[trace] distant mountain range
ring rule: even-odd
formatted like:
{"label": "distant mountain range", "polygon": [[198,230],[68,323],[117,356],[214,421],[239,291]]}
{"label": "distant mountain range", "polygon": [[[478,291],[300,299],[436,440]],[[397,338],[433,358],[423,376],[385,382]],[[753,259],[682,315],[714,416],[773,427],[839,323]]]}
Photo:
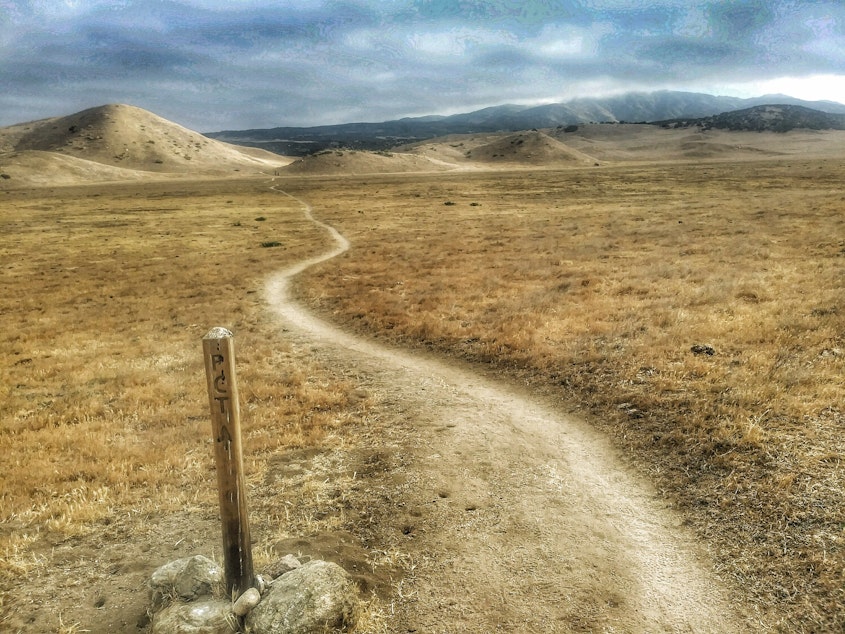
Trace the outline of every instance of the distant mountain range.
{"label": "distant mountain range", "polygon": [[[428,116],[373,123],[355,123],[310,127],[281,127],[266,129],[234,130],[206,133],[209,137],[228,142],[259,147],[290,156],[301,156],[332,147],[378,150],[388,149],[397,145],[446,135],[551,128],[594,122],[633,123],[657,122],[685,125],[705,125],[735,129],[774,129],[756,127],[734,128],[742,119],[720,118],[734,111],[745,111],[758,106],[797,106],[817,112],[821,115],[845,115],[845,105],[828,101],[809,102],[782,95],[769,95],[748,99],[675,91],[662,91],[651,93],[635,93],[605,98],[583,98],[561,103],[538,106],[502,105],[450,116]],[[818,125],[824,120],[823,116],[797,118],[790,115],[782,123],[782,127],[791,125],[789,121],[814,119]],[[744,125],[764,125],[765,118],[751,123],[753,116]],[[829,121],[839,121],[835,116]],[[793,125],[791,127],[816,127]]]}
{"label": "distant mountain range", "polygon": [[735,131],[759,131],[785,132],[795,129],[826,130],[845,130],[845,114],[831,113],[796,105],[780,104],[768,104],[722,113],[712,116],[700,118],[681,118],[657,123],[665,127],[690,127],[694,126],[705,129],[725,129]]}

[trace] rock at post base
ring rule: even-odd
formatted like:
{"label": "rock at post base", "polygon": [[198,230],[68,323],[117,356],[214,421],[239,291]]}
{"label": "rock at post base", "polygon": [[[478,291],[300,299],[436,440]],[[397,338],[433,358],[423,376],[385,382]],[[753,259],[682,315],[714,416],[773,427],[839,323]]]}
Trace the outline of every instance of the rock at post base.
{"label": "rock at post base", "polygon": [[237,616],[244,616],[250,612],[261,600],[261,596],[259,592],[256,588],[249,588],[236,600],[232,606],[232,612]]}
{"label": "rock at post base", "polygon": [[301,566],[301,562],[292,554],[288,554],[275,562],[269,565],[264,569],[263,574],[273,580]]}
{"label": "rock at post base", "polygon": [[269,634],[279,632],[287,634],[316,634],[325,632],[330,628],[341,628],[353,625],[357,596],[357,588],[347,573],[339,566],[333,563],[315,560],[285,574],[275,581],[268,592],[246,618],[246,631],[251,634]]}
{"label": "rock at post base", "polygon": [[152,628],[152,634],[231,634],[240,630],[237,618],[232,614],[230,601],[210,600],[188,603],[174,603],[155,615]]}
{"label": "rock at post base", "polygon": [[210,559],[201,555],[196,555],[191,557],[180,559],[166,564],[157,569],[152,575],[149,582],[150,598],[154,608],[158,608],[172,598],[178,598],[187,601],[192,601],[202,596],[211,595],[215,585],[222,583],[223,579],[223,569]]}

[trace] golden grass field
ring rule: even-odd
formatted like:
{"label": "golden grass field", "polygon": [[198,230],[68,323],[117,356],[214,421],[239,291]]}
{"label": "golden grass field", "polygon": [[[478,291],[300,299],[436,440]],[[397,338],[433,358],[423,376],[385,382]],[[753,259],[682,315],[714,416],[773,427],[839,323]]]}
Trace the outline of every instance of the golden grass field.
{"label": "golden grass field", "polygon": [[[293,181],[282,186],[313,203],[319,217],[344,233],[354,245],[345,256],[305,273],[299,289],[319,311],[360,331],[407,346],[424,347],[489,366],[579,407],[589,420],[612,435],[629,457],[685,515],[713,552],[721,572],[778,620],[786,631],[839,631],[845,623],[845,512],[843,508],[843,370],[845,366],[845,201],[843,160],[658,164],[546,171]],[[711,346],[716,354],[693,353],[692,346]]]}
{"label": "golden grass field", "polygon": [[[725,576],[787,631],[840,631],[844,624],[845,515],[841,503],[845,293],[841,283],[845,266],[845,161],[790,160],[571,167],[563,170],[278,178],[279,187],[313,204],[315,216],[335,226],[352,241],[351,251],[304,274],[296,291],[330,318],[376,337],[468,360],[551,395],[612,436],[634,466],[649,476],[704,540]],[[352,528],[355,516],[318,517],[306,502],[294,519],[270,474],[282,453],[353,445],[372,433],[380,404],[355,382],[287,342],[268,317],[261,290],[268,273],[327,248],[328,236],[306,221],[295,202],[268,189],[268,179],[102,185],[0,193],[3,290],[0,307],[6,322],[0,340],[0,629],[35,632],[20,605],[34,611],[42,631],[84,631],[91,603],[64,577],[65,603],[22,604],[20,594],[47,589],[55,576],[80,571],[62,558],[63,546],[130,548],[145,541],[150,570],[164,554],[163,518],[193,513],[207,524],[216,504],[200,338],[212,325],[235,331],[249,478],[264,531],[256,562],[272,558],[274,542],[309,527]],[[320,499],[327,474],[319,472],[289,495]],[[360,631],[379,631],[377,604]],[[716,354],[694,354],[695,345],[711,345]]]}
{"label": "golden grass field", "polygon": [[135,631],[135,621],[147,602],[143,582],[155,567],[179,556],[219,553],[219,528],[201,338],[215,324],[235,331],[247,472],[259,544],[254,547],[257,570],[277,555],[271,547],[276,540],[337,527],[340,519],[325,508],[340,503],[324,491],[349,484],[343,470],[282,479],[271,473],[281,456],[320,447],[331,470],[332,448],[344,443],[344,426],[366,418],[371,399],[354,384],[290,344],[268,316],[261,296],[265,274],[325,248],[326,236],[303,219],[299,206],[269,189],[267,180],[247,182],[155,183],[22,191],[4,195],[0,209],[0,251],[3,265],[0,436],[0,631]]}

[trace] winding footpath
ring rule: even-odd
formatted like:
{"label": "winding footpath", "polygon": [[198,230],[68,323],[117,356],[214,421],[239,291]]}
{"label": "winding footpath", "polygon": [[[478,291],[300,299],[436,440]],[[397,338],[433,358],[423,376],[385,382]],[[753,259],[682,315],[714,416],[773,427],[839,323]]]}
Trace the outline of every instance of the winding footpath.
{"label": "winding footpath", "polygon": [[351,363],[402,408],[414,426],[406,503],[396,512],[414,533],[412,552],[416,562],[412,575],[401,583],[395,610],[396,632],[685,632],[718,633],[763,631],[763,627],[738,612],[726,587],[716,578],[692,535],[649,485],[626,468],[606,439],[580,420],[560,413],[539,399],[511,385],[482,377],[460,366],[363,340],[315,317],[290,297],[288,288],[291,278],[314,264],[336,257],[348,249],[350,243],[333,228],[315,219],[308,204],[275,187],[276,191],[299,202],[306,217],[331,234],[336,246],[328,252],[272,275],[266,283],[266,299],[284,327],[306,344]]}

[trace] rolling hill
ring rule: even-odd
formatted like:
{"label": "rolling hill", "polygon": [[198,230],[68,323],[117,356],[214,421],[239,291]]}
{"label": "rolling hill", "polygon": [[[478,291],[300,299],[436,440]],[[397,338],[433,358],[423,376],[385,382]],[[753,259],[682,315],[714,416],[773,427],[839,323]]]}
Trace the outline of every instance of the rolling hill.
{"label": "rolling hill", "polygon": [[813,158],[839,158],[845,155],[845,131],[796,129],[788,133],[736,131],[721,129],[667,127],[651,124],[587,124],[539,131],[453,135],[399,146],[395,150],[424,156],[433,161],[450,165],[456,170],[491,170],[546,167],[559,168],[618,164],[632,162],[666,162],[698,160],[739,161],[792,157]]}
{"label": "rolling hill", "polygon": [[369,151],[342,149],[324,150],[302,158],[281,170],[281,174],[322,175],[418,172],[428,172],[450,170],[471,171],[475,170],[573,166],[595,164],[596,159],[540,131],[533,130],[511,134],[459,135],[399,146],[390,151]]}
{"label": "rolling hill", "polygon": [[735,110],[773,103],[794,105],[834,114],[845,114],[845,105],[828,101],[808,102],[781,95],[770,95],[748,99],[675,91],[662,91],[651,93],[636,93],[604,98],[583,98],[561,103],[542,105],[534,107],[509,104],[448,116],[428,116],[373,123],[355,123],[310,127],[279,127],[267,129],[232,130],[207,133],[210,138],[259,147],[291,156],[302,156],[329,148],[344,147],[358,149],[385,150],[400,144],[456,134],[468,134],[548,128],[593,122],[649,122],[708,117]]}
{"label": "rolling hill", "polygon": [[0,129],[0,173],[4,174],[2,186],[85,181],[122,180],[169,175],[225,174],[240,171],[272,170],[289,163],[289,159],[267,152],[235,146],[211,139],[140,108],[120,103],[88,109],[74,114],[24,123]]}
{"label": "rolling hill", "polygon": [[380,173],[395,173],[443,171],[455,167],[440,161],[434,160],[420,154],[405,152],[398,152],[346,150],[324,150],[295,161],[283,169],[284,174],[313,175],[350,175]]}
{"label": "rolling hill", "polygon": [[[209,138],[139,108],[127,105],[106,105],[69,115],[0,128],[0,190],[96,182],[205,177],[243,176],[272,173],[291,175],[347,175],[360,174],[577,167],[632,161],[739,160],[784,156],[841,156],[843,131],[828,129],[844,125],[845,115],[832,114],[792,105],[760,106],[704,118],[679,119],[661,124],[581,124],[529,130],[450,135],[393,146],[388,150],[370,151],[341,148],[326,149],[296,160],[251,147],[232,145]],[[476,122],[495,115],[494,109],[476,115]],[[793,128],[790,134],[779,133]]]}
{"label": "rolling hill", "polygon": [[490,163],[515,163],[525,165],[531,165],[590,164],[595,162],[594,158],[570,147],[543,132],[532,130],[501,137],[491,142],[476,147],[467,151],[466,155],[468,159]]}

